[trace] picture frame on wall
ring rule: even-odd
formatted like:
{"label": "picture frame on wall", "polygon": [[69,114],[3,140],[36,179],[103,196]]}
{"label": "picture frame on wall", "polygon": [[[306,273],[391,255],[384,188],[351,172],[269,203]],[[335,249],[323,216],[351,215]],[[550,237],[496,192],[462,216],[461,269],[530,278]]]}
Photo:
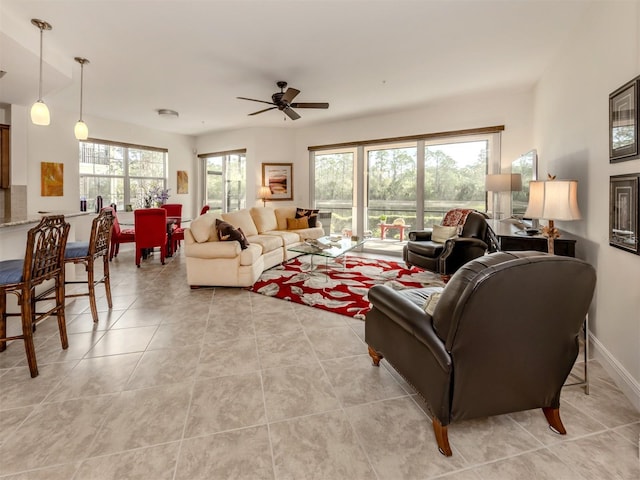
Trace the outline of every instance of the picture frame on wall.
{"label": "picture frame on wall", "polygon": [[270,187],[271,192],[270,201],[287,200],[293,200],[293,163],[262,163],[262,185]]}
{"label": "picture frame on wall", "polygon": [[640,254],[638,238],[639,202],[639,182],[640,174],[628,174],[626,175],[618,175],[610,177],[610,214],[609,243],[610,245],[630,252],[636,254]]}
{"label": "picture frame on wall", "polygon": [[609,95],[609,151],[610,163],[625,161],[638,158],[639,154],[638,142],[639,106],[639,87],[640,79],[636,77]]}

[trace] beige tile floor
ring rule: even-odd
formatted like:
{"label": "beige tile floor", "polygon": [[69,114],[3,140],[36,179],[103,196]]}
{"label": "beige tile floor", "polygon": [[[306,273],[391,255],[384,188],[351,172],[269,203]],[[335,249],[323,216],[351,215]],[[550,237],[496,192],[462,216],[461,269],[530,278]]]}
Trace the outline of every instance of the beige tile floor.
{"label": "beige tile floor", "polygon": [[540,410],[452,424],[449,435],[454,455],[448,459],[438,453],[425,408],[408,385],[384,361],[381,368],[372,367],[363,342],[364,322],[236,289],[223,288],[191,290],[186,286],[184,262],[180,252],[162,268],[156,255],[135,269],[132,252],[125,249],[112,264],[114,308],[108,313],[103,297],[100,302],[100,322],[93,325],[86,298],[68,303],[69,350],[61,351],[55,321],[48,319],[37,328],[36,345],[40,376],[30,379],[21,342],[14,343],[0,355],[0,477],[12,479],[278,479],[387,479],[392,480],[442,478],[459,480],[532,479],[640,479],[639,445],[640,415],[595,362],[590,363],[593,376],[590,396],[577,386],[564,389],[561,409],[568,436],[550,433]]}

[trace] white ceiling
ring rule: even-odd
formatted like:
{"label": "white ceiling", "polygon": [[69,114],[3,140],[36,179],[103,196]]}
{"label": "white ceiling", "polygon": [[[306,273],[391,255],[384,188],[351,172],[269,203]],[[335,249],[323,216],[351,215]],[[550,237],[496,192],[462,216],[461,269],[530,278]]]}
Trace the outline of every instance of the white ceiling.
{"label": "white ceiling", "polygon": [[[39,30],[29,22],[34,17],[50,22],[54,29],[44,33],[44,99],[54,115],[57,109],[75,112],[79,107],[80,66],[72,60],[76,55],[90,59],[84,70],[84,113],[172,132],[194,135],[222,129],[273,126],[296,127],[418,106],[446,97],[505,88],[531,88],[590,3],[571,0],[421,0],[299,0],[295,1],[273,0],[109,0],[0,0],[0,69],[8,72],[0,82],[0,103],[30,105],[37,98]],[[302,118],[293,122],[276,110],[253,116],[246,115],[268,105],[235,99],[240,96],[269,100],[279,79],[302,91],[295,102],[330,102],[329,110],[297,109]],[[180,118],[171,120],[156,115],[159,108],[176,109]]]}

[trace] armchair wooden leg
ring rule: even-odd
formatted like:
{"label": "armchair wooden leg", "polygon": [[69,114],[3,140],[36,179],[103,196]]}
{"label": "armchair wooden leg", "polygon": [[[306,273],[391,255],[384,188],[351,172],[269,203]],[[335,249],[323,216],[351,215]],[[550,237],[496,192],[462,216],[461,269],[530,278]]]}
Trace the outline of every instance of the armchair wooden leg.
{"label": "armchair wooden leg", "polygon": [[566,430],[562,423],[559,413],[559,408],[546,407],[542,408],[544,414],[551,429],[556,433],[564,435],[566,434]]}
{"label": "armchair wooden leg", "polygon": [[452,452],[449,443],[448,439],[447,426],[444,426],[434,417],[432,421],[433,425],[434,432],[440,453],[447,457],[452,456]]}
{"label": "armchair wooden leg", "polygon": [[375,366],[379,366],[380,360],[384,358],[382,355],[377,352],[371,347],[369,345],[368,350],[368,352],[371,357],[373,361],[373,365]]}

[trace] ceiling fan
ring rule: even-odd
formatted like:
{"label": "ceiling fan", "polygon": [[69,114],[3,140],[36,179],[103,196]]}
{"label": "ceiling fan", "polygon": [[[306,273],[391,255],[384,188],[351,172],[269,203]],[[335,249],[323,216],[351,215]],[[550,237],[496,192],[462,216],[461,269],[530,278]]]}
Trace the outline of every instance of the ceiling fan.
{"label": "ceiling fan", "polygon": [[271,102],[243,97],[236,97],[239,99],[265,103],[273,106],[256,112],[250,113],[250,116],[259,114],[276,108],[286,114],[290,119],[295,120],[301,118],[299,114],[294,111],[293,108],[308,108],[327,109],[330,105],[327,103],[300,103],[296,102],[292,103],[292,101],[300,92],[299,90],[289,87],[285,92],[284,90],[287,86],[287,82],[283,81],[278,81],[276,84],[281,91],[273,94]]}

